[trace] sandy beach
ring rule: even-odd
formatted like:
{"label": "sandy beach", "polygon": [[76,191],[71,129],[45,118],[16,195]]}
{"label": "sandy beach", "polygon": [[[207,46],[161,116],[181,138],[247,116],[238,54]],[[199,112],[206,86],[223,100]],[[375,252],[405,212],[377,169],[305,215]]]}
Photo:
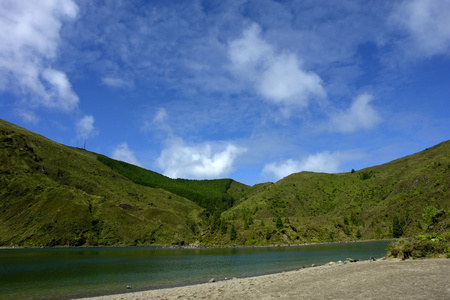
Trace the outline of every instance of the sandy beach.
{"label": "sandy beach", "polygon": [[373,262],[362,262],[346,264],[333,264],[302,269],[294,271],[248,278],[224,280],[196,285],[156,290],[134,292],[130,290],[122,294],[95,297],[83,299],[102,300],[185,299],[308,299],[450,299],[450,259],[426,259],[422,260],[380,260]]}

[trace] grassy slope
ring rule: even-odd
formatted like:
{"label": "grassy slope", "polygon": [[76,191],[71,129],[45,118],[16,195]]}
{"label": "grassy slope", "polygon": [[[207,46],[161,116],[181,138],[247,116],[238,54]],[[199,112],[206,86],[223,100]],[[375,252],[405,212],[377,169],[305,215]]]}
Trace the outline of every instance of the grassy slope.
{"label": "grassy slope", "polygon": [[[427,225],[422,216],[426,207],[432,206],[443,213],[433,231],[444,231],[449,229],[450,197],[450,140],[416,154],[402,158],[386,164],[365,169],[353,173],[327,174],[304,172],[291,175],[275,183],[268,183],[256,186],[247,191],[247,199],[226,212],[222,215],[223,219],[236,224],[238,231],[237,243],[289,243],[319,241],[348,240],[360,237],[364,239],[392,237],[393,222],[396,217],[405,237],[427,232]],[[276,221],[279,215],[283,224],[276,229]]]}
{"label": "grassy slope", "polygon": [[0,119],[0,245],[27,245],[38,246],[96,244],[110,245],[117,244],[125,244],[129,245],[157,243],[164,244],[195,241],[194,232],[200,230],[202,220],[200,216],[203,210],[191,201],[161,189],[155,189],[135,184],[99,162],[96,154],[58,144]]}
{"label": "grassy slope", "polygon": [[[98,160],[129,179],[138,184],[155,188],[161,188],[188,199],[196,203],[200,206],[206,209],[209,214],[219,211],[224,211],[232,207],[234,203],[233,192],[236,188],[230,189],[233,179],[201,180],[172,179],[155,172],[130,164],[120,161],[114,160],[105,156],[98,156]],[[239,184],[234,182],[233,186],[238,186]]]}
{"label": "grassy slope", "polygon": [[[401,229],[403,236],[413,236],[418,234],[448,231],[450,207],[450,142],[445,142],[416,154],[382,165],[351,173],[327,174],[304,172],[291,175],[275,183],[264,183],[249,187],[229,179],[204,181],[173,180],[157,173],[106,158],[90,152],[61,145],[0,119],[0,245],[33,245],[128,244],[144,244],[199,243],[208,245],[221,244],[268,244],[363,239],[393,237],[394,226]],[[423,217],[426,207],[436,208],[433,224],[429,224]],[[207,209],[211,215],[205,219]]]}

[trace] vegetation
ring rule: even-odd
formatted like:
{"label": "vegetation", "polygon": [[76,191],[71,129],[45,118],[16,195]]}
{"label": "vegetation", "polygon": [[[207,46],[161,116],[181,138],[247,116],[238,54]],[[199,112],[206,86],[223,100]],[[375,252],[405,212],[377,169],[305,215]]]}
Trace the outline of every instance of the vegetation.
{"label": "vegetation", "polygon": [[125,162],[114,160],[105,156],[99,155],[97,159],[115,171],[126,177],[135,183],[154,188],[161,188],[168,191],[190,200],[196,203],[207,210],[211,214],[217,211],[224,211],[232,207],[234,200],[232,196],[227,193],[230,188],[232,179],[202,180],[172,179],[155,172],[148,170],[142,168]]}
{"label": "vegetation", "polygon": [[428,234],[424,235],[420,235],[410,240],[401,240],[388,246],[388,257],[399,258],[403,259],[418,258],[440,257],[444,256],[445,257],[450,258],[450,233],[433,235]]}
{"label": "vegetation", "polygon": [[[447,249],[441,243],[448,243],[448,236],[442,234],[449,231],[450,195],[450,140],[423,151],[380,166],[338,174],[329,174],[305,172],[293,174],[275,183],[262,183],[250,187],[230,179],[210,180],[171,179],[160,174],[81,149],[61,145],[0,119],[0,246],[48,246],[185,244],[204,245],[251,245],[341,241],[401,237],[430,237],[403,241],[401,255],[421,256]],[[417,251],[406,251],[410,242]]]}

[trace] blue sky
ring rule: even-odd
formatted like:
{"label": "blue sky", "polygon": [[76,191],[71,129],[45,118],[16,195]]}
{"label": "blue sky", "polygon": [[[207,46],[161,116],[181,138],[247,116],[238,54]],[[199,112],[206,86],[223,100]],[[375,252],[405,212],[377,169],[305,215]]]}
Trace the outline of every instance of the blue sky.
{"label": "blue sky", "polygon": [[0,3],[0,117],[65,145],[82,146],[86,140],[86,149],[139,165],[174,178],[208,179],[213,178],[231,178],[250,185],[267,181],[275,181],[294,172],[307,171],[335,173],[379,165],[450,139],[450,27],[448,21],[450,1],[267,1],[169,1],[5,0]]}

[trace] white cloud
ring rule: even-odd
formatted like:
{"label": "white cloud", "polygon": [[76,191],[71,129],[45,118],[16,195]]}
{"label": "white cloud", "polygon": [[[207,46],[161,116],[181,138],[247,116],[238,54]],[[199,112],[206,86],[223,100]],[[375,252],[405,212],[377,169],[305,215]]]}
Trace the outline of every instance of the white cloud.
{"label": "white cloud", "polygon": [[114,88],[127,88],[132,87],[133,84],[131,82],[124,80],[120,78],[112,77],[103,77],[101,80],[103,84]]}
{"label": "white cloud", "polygon": [[127,143],[123,142],[124,143],[119,144],[114,150],[112,157],[114,159],[123,161],[137,166],[141,166],[140,162],[139,162],[135,156],[133,151],[130,150]]}
{"label": "white cloud", "polygon": [[339,132],[348,133],[354,132],[360,129],[370,129],[377,125],[381,120],[381,118],[377,112],[370,104],[373,98],[372,94],[364,93],[356,97],[351,105],[347,110],[339,112],[335,114],[331,117],[330,126],[330,130]]}
{"label": "white cloud", "polygon": [[393,14],[393,20],[409,32],[414,46],[409,45],[408,49],[412,48],[424,55],[429,56],[440,54],[450,54],[450,28],[449,24],[450,6],[450,0],[429,1],[419,0],[408,0],[399,5]]}
{"label": "white cloud", "polygon": [[324,97],[326,93],[322,85],[322,80],[317,74],[303,70],[301,63],[294,53],[285,52],[277,53],[274,47],[261,38],[261,28],[256,24],[254,24],[244,31],[242,37],[229,43],[228,55],[231,62],[231,68],[236,75],[251,84],[254,90],[267,100],[278,104],[293,105],[302,107],[307,106],[311,98],[318,97]]}
{"label": "white cloud", "polygon": [[41,98],[42,104],[48,107],[53,108],[58,108],[66,111],[70,111],[74,109],[78,104],[79,100],[78,96],[74,93],[65,73],[52,69],[43,69],[41,75],[47,84],[47,88],[43,98]]}
{"label": "white cloud", "polygon": [[91,115],[87,115],[77,121],[76,126],[77,138],[83,140],[87,139],[87,138],[95,136],[97,133],[97,131],[94,126],[94,117]]}
{"label": "white cloud", "polygon": [[163,171],[165,175],[174,178],[194,178],[198,179],[211,178],[218,178],[226,176],[233,171],[233,164],[238,155],[239,155],[247,150],[231,143],[221,144],[205,143],[194,145],[188,145],[180,138],[173,138],[168,141],[167,148],[163,149],[160,156],[157,160],[157,164]]}
{"label": "white cloud", "polygon": [[265,165],[262,173],[272,173],[276,181],[287,176],[293,173],[304,171],[318,172],[331,173],[335,173],[339,172],[339,167],[342,158],[342,154],[338,152],[332,153],[325,151],[307,156],[304,160],[297,160],[289,159],[284,161],[271,163]]}
{"label": "white cloud", "polygon": [[68,80],[66,74],[50,67],[58,54],[60,36],[59,34],[63,21],[76,18],[79,8],[70,0],[56,1],[58,0],[37,1],[15,0],[5,0],[0,3],[0,54],[0,90],[17,93],[25,99],[31,99],[30,104],[37,105],[69,111],[76,107],[79,101]]}

